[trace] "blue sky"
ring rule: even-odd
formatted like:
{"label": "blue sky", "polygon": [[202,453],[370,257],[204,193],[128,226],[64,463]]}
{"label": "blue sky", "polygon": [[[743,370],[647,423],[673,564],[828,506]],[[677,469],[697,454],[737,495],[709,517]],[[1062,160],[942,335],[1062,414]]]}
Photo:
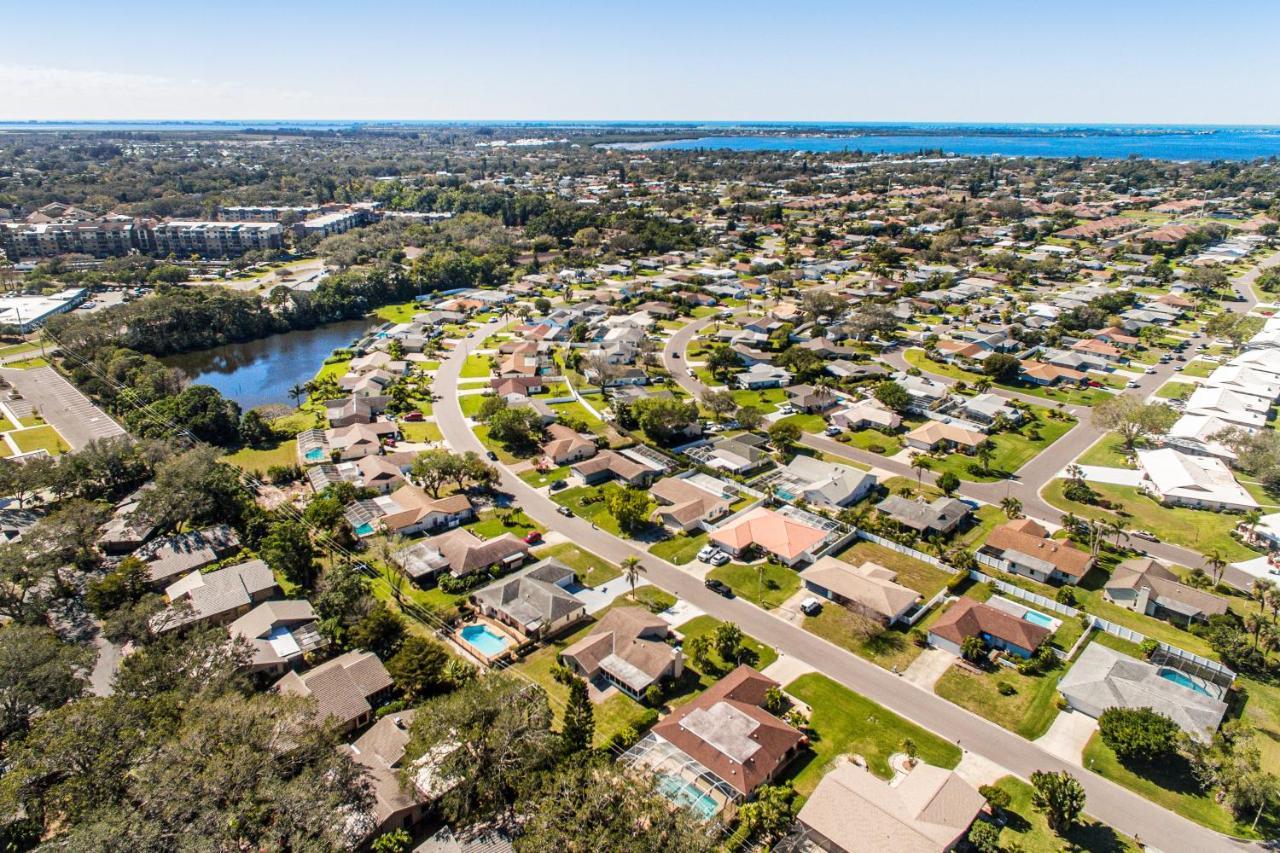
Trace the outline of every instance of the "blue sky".
{"label": "blue sky", "polygon": [[615,4],[534,0],[466,3],[294,0],[105,3],[65,0],[54,13],[47,4],[8,0],[0,6],[7,36],[0,58],[0,119],[227,118],[963,121],[1280,124],[1280,2],[1261,0],[1208,3],[1185,0],[1077,0],[1069,3],[921,0],[917,2],[694,0]]}

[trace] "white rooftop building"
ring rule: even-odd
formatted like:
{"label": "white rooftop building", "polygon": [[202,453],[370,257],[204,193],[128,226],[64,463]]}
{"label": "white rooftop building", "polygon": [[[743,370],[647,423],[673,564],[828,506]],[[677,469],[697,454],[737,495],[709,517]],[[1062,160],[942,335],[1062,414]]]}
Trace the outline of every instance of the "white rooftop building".
{"label": "white rooftop building", "polygon": [[1258,503],[1234,478],[1227,466],[1220,459],[1206,456],[1194,456],[1169,448],[1155,450],[1141,450],[1137,453],[1139,466],[1143,474],[1142,487],[1156,497],[1163,503],[1202,509],[1243,511],[1256,508]]}

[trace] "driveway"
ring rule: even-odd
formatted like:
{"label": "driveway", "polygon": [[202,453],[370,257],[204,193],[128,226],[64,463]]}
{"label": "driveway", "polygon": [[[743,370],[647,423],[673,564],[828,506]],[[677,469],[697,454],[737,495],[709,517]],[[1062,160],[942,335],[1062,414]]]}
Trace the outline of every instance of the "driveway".
{"label": "driveway", "polygon": [[[1079,466],[1082,470],[1084,479],[1088,482],[1127,486],[1139,486],[1142,480],[1143,474],[1140,470],[1112,467],[1090,466]],[[1066,477],[1065,470],[1059,476]]]}
{"label": "driveway", "polygon": [[[593,614],[605,609],[617,598],[630,591],[630,585],[621,578],[616,578],[597,587],[587,587],[575,586],[568,590],[586,604],[587,613]],[[646,581],[639,581],[636,585],[637,589],[650,584]]]}
{"label": "driveway", "polygon": [[1077,711],[1068,709],[1058,714],[1049,730],[1035,741],[1037,745],[1065,761],[1080,765],[1083,750],[1091,736],[1098,730],[1097,720]]}
{"label": "driveway", "polygon": [[[1168,853],[1202,853],[1206,851],[1248,849],[1249,845],[1233,841],[1191,822],[1099,776],[1079,772],[1079,768],[1024,739],[930,693],[841,648],[743,600],[721,598],[703,587],[701,582],[673,564],[657,558],[579,518],[565,518],[557,514],[555,504],[499,464],[500,485],[525,512],[545,526],[561,530],[578,545],[616,564],[630,556],[637,556],[647,568],[646,579],[714,617],[736,623],[748,635],[812,667],[841,684],[1025,779],[1037,770],[1075,770],[1087,794],[1090,814],[1128,834],[1138,835]],[[485,450],[463,418],[454,393],[463,362],[475,341],[462,340],[441,366],[433,390],[443,398],[435,412],[448,445],[456,451]]]}
{"label": "driveway", "polygon": [[931,692],[937,681],[949,670],[956,660],[956,656],[942,649],[928,648],[921,653],[908,667],[902,674],[903,679],[908,682]]}

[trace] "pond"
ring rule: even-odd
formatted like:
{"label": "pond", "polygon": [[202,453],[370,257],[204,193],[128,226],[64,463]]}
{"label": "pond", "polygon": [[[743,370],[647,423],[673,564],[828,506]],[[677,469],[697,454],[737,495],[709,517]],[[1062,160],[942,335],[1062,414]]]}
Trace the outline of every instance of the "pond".
{"label": "pond", "polygon": [[310,381],[333,349],[349,346],[376,322],[362,319],[335,323],[307,330],[292,331],[248,342],[229,344],[209,349],[174,355],[161,359],[164,364],[181,369],[193,383],[209,385],[217,389],[225,396],[236,401],[245,410],[269,404],[293,405],[288,392],[291,387]]}

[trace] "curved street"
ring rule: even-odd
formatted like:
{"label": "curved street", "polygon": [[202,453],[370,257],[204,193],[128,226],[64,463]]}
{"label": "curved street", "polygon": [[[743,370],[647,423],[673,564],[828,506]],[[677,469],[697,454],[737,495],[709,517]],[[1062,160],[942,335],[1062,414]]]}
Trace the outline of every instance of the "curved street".
{"label": "curved street", "polygon": [[[849,688],[1026,779],[1034,770],[1066,770],[1075,774],[1087,790],[1089,814],[1168,853],[1247,849],[1252,845],[1227,838],[1176,815],[1107,780],[1065,762],[1032,743],[741,599],[725,599],[707,590],[698,578],[576,517],[567,519],[556,512],[557,504],[499,463],[500,486],[527,515],[603,558],[618,563],[628,556],[637,556],[645,568],[646,579],[717,618],[737,623],[745,633],[811,666]],[[477,331],[474,338],[462,340],[439,367],[432,389],[440,398],[434,414],[447,445],[456,451],[486,452],[463,415],[456,394],[462,366],[470,352],[499,327],[496,321]],[[695,333],[710,321],[698,321],[675,334],[663,354],[666,361],[676,346],[685,349]],[[841,453],[849,456],[848,449],[838,444]]]}

